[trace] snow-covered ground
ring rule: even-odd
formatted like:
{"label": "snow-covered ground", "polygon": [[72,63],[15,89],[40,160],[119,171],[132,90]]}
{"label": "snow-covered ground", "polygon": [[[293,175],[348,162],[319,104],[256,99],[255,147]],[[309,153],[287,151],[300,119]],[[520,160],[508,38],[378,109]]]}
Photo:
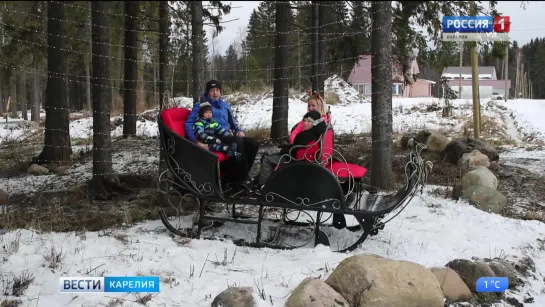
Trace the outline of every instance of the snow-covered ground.
{"label": "snow-covered ground", "polygon": [[[9,247],[1,252],[4,260],[0,265],[3,278],[28,272],[33,273],[34,280],[21,298],[25,306],[104,306],[115,297],[122,298],[123,306],[136,306],[136,296],[131,294],[76,294],[58,293],[58,280],[59,276],[114,276],[149,275],[162,276],[161,293],[153,297],[147,306],[210,306],[211,300],[220,292],[233,285],[264,288],[268,300],[272,299],[274,306],[282,306],[292,290],[306,277],[326,276],[341,261],[352,254],[371,253],[395,259],[414,261],[426,266],[442,266],[455,258],[519,256],[526,255],[533,258],[537,266],[536,279],[527,279],[526,292],[536,300],[524,306],[545,306],[544,284],[545,268],[545,252],[536,240],[545,237],[545,224],[535,221],[521,221],[483,212],[463,202],[457,202],[434,197],[427,194],[418,197],[378,235],[367,240],[358,251],[347,254],[333,253],[328,247],[320,246],[310,249],[305,248],[289,251],[237,247],[229,242],[194,240],[184,243],[171,238],[166,234],[163,226],[157,221],[146,222],[127,229],[115,230],[106,236],[103,232],[73,233],[36,233],[27,229],[5,234],[0,237],[3,245]],[[51,264],[50,256],[62,252],[63,256],[57,264]],[[256,297],[261,306],[272,306],[266,302]],[[222,264],[225,251],[227,249],[227,262]]]}
{"label": "snow-covered ground", "polygon": [[[427,128],[427,129],[460,133],[465,123],[472,120],[472,108],[470,100],[455,100],[451,103],[459,109],[454,110],[455,116],[447,118],[441,117],[441,111],[429,112],[425,109],[435,104],[441,106],[441,101],[436,98],[393,98],[393,127],[394,133],[400,133]],[[370,133],[372,120],[370,103],[361,102],[342,105],[331,105],[331,112],[336,133]],[[272,116],[272,98],[268,97],[248,104],[233,106],[234,113],[242,127],[247,130],[262,129],[270,128]],[[482,116],[497,118],[502,114],[509,120],[509,111],[526,112],[533,115],[531,109],[535,102],[527,100],[517,100],[510,103],[507,111],[496,108],[487,109],[488,101],[483,99]],[[92,118],[88,117],[70,121],[70,134],[73,139],[81,139],[92,138]],[[24,136],[20,126],[22,122],[18,121],[11,124],[0,123],[0,142],[15,139],[21,140]],[[288,126],[291,127],[297,123],[306,112],[306,103],[300,99],[290,98],[289,105]],[[142,136],[151,137],[159,135],[156,122],[147,120],[137,121],[137,134]],[[524,119],[527,113],[513,113],[516,119],[521,118],[520,125],[529,132],[536,133],[536,128],[530,128]],[[182,98],[174,98],[176,106],[190,107],[192,103],[190,99]],[[122,125],[112,131],[112,137],[118,137],[122,135]],[[117,120],[122,117],[113,117],[112,122]]]}
{"label": "snow-covered ground", "polygon": [[[533,302],[523,306],[545,306],[545,249],[537,240],[545,238],[545,224],[537,221],[521,221],[483,212],[462,201],[454,201],[434,196],[430,186],[424,194],[415,198],[408,207],[377,236],[368,238],[359,249],[349,254],[332,253],[328,247],[305,248],[289,251],[235,247],[231,242],[196,240],[181,242],[168,236],[159,220],[144,222],[128,228],[109,231],[78,233],[40,233],[29,230],[10,231],[0,236],[1,246],[0,279],[5,288],[8,280],[27,272],[33,273],[34,280],[21,297],[0,297],[21,300],[23,306],[108,306],[116,298],[120,298],[118,306],[139,306],[136,295],[122,294],[67,294],[58,292],[58,280],[59,276],[142,275],[158,275],[162,277],[161,293],[153,297],[146,306],[209,306],[213,297],[230,286],[262,287],[275,306],[282,306],[292,290],[307,276],[325,276],[343,259],[353,254],[372,253],[391,258],[414,261],[427,266],[442,266],[452,259],[459,258],[507,256],[508,258],[530,256],[536,264],[536,278],[527,278],[524,292],[535,298]],[[427,112],[426,107],[436,103],[441,105],[440,100],[424,98],[394,99],[394,131],[401,132],[424,128],[460,133],[471,114],[470,101],[455,100],[454,116],[447,119],[441,117],[441,111]],[[512,100],[507,103],[497,102],[493,103],[506,106],[506,111],[484,101],[482,114],[503,125],[505,137],[522,142],[523,134],[534,134],[534,144],[545,141],[545,127],[541,118],[545,111],[545,101],[531,100]],[[371,132],[371,105],[352,94],[351,99],[331,106],[336,133],[352,133]],[[250,104],[233,106],[239,120],[245,129],[267,128],[271,124],[272,98],[264,95]],[[521,143],[522,147],[501,153],[501,160],[527,168],[532,171],[545,173],[545,155],[543,150],[525,150],[526,143]],[[140,152],[117,153],[113,158],[115,171],[128,172],[158,163],[156,152]],[[89,172],[91,165],[87,163],[74,166],[67,171],[68,176],[45,175],[33,178],[32,187],[38,190],[69,185],[68,181],[58,181],[54,178],[77,179]],[[92,135],[91,119],[84,118],[70,122],[72,139],[85,139]],[[22,186],[29,178],[0,179],[0,188],[15,194],[19,191],[31,192],[30,188]],[[0,124],[0,137],[23,138],[33,129],[15,129],[22,123]],[[305,112],[305,102],[293,97],[290,101],[289,126],[294,125]],[[144,136],[157,136],[157,128],[155,122],[144,120],[138,122],[138,134]],[[189,106],[192,100],[185,98],[175,98],[175,104]],[[59,262],[52,264],[51,256],[63,252]],[[521,164],[522,159],[535,158],[534,163]],[[225,250],[229,253],[227,263],[221,264]],[[262,307],[271,304],[255,297]],[[118,137],[121,127],[117,127],[111,134]],[[522,300],[521,296],[515,293],[510,295]]]}

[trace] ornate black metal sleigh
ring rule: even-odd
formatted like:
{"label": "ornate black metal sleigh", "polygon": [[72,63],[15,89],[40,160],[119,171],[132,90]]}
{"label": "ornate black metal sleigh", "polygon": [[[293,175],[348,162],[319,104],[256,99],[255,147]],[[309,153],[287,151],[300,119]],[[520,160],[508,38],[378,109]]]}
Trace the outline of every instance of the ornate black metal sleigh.
{"label": "ornate black metal sleigh", "polygon": [[[424,146],[413,142],[406,168],[407,185],[395,193],[387,195],[368,194],[363,183],[364,168],[347,163],[341,155],[334,150],[333,131],[330,127],[317,143],[298,149],[296,158],[280,164],[259,193],[255,195],[228,193],[229,183],[224,180],[223,167],[228,161],[224,155],[210,152],[185,138],[184,123],[191,110],[183,108],[168,108],[159,113],[158,122],[162,149],[165,155],[167,170],[160,175],[159,188],[166,196],[173,209],[160,211],[162,221],[169,231],[180,236],[220,239],[231,239],[235,244],[271,248],[293,248],[320,244],[329,245],[332,250],[343,252],[355,250],[369,235],[375,235],[384,228],[385,224],[405,208],[415,194],[424,186],[432,164],[422,160],[420,153]],[[181,204],[188,197],[194,198],[198,205],[198,212],[193,215],[181,215]],[[217,213],[209,204],[217,204],[221,210]],[[229,227],[218,227],[228,223],[235,223]]]}

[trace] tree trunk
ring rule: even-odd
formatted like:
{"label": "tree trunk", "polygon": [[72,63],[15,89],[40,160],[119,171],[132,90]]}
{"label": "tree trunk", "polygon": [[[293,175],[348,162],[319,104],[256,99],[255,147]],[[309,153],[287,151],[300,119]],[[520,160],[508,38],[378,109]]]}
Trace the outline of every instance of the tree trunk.
{"label": "tree trunk", "polygon": [[88,19],[87,26],[87,30],[88,30],[87,34],[89,43],[88,44],[89,51],[87,55],[84,56],[85,60],[85,70],[86,90],[86,107],[89,111],[92,109],[91,90],[90,74],[91,66],[92,47],[91,43],[92,39],[92,35],[91,8],[91,1],[88,1],[89,11],[87,18]]}
{"label": "tree trunk", "polygon": [[151,64],[153,69],[153,95],[152,99],[153,101],[153,105],[157,105],[157,57],[156,52],[158,51],[152,50],[152,59],[153,59]]}
{"label": "tree trunk", "polygon": [[169,12],[168,1],[160,1],[159,4],[159,31],[160,29],[159,38],[159,101],[160,109],[163,109],[165,102],[166,94],[168,83],[168,56],[169,28]]}
{"label": "tree trunk", "polygon": [[391,187],[393,182],[392,167],[392,161],[391,157],[392,153],[392,31],[391,22],[392,16],[391,5],[391,1],[372,1],[371,10],[373,18],[373,24],[371,37],[372,45],[371,51],[372,59],[371,75],[373,76],[372,81],[372,93],[371,97],[372,111],[372,155],[371,178],[371,185],[376,188],[381,189],[386,189]]}
{"label": "tree trunk", "polygon": [[[159,39],[158,43],[159,55],[159,100],[160,111],[164,107],[167,88],[168,60],[167,56],[169,36],[169,9],[167,1],[159,1]],[[160,149],[159,174],[160,174],[166,169],[165,156],[163,148]],[[163,193],[158,193],[158,197],[157,201],[161,203],[165,201]]]}
{"label": "tree trunk", "polygon": [[[32,87],[31,116],[31,121],[40,122],[41,96],[40,81],[40,75],[37,73],[38,69],[38,65],[36,57],[36,54],[34,54],[33,63],[33,67],[35,72],[32,76],[32,81],[31,79],[32,84],[31,89]],[[49,80],[46,81],[49,82]]]}
{"label": "tree trunk", "polygon": [[20,101],[22,116],[23,120],[28,120],[27,107],[27,100],[26,96],[27,92],[26,81],[26,70],[24,67],[21,74],[21,76],[19,79]]}
{"label": "tree trunk", "polygon": [[278,46],[275,50],[274,80],[273,105],[271,132],[271,139],[276,140],[288,136],[288,86],[288,76],[289,52],[287,47],[289,42],[288,35],[288,19],[290,12],[289,2],[283,1],[277,1],[275,5],[276,7],[276,26],[275,45]]}
{"label": "tree trunk", "polygon": [[122,90],[123,80],[123,61],[124,51],[123,47],[119,46],[117,48],[117,54],[115,62],[116,62],[116,68],[117,68],[112,89],[113,89],[112,96],[113,100],[113,104],[116,111],[117,111],[118,104],[117,106],[118,101],[117,98],[121,98],[124,94],[124,90]]}
{"label": "tree trunk", "polygon": [[64,78],[66,90],[66,96],[67,106],[70,113],[70,110],[74,110],[74,105],[73,105],[71,100],[70,99],[70,93],[71,91],[70,86],[71,82],[68,78],[69,72],[67,65],[66,67],[66,71],[65,75],[66,77]]}
{"label": "tree trunk", "polygon": [[138,1],[124,1],[125,15],[125,29],[124,58],[124,95],[123,99],[124,107],[123,136],[126,137],[136,135],[136,124],[137,118],[136,114],[137,90],[137,51],[138,53],[137,44],[137,15],[139,7]]}
{"label": "tree trunk", "polygon": [[317,88],[320,92],[323,98],[325,95],[325,86],[326,62],[326,56],[327,48],[324,36],[325,29],[325,17],[327,6],[333,7],[334,3],[333,1],[324,1],[318,7],[318,28],[316,29],[318,42],[318,63],[317,84]]}
{"label": "tree trunk", "polygon": [[319,23],[319,5],[320,5],[318,1],[312,1],[311,12],[311,20],[312,24],[310,29],[311,33],[311,62],[312,62],[310,79],[312,87],[312,91],[319,91],[319,80],[318,76],[319,72],[319,37],[318,33]]}
{"label": "tree trunk", "polygon": [[17,92],[17,74],[14,70],[11,81],[10,86],[10,92],[12,97],[12,101],[10,105],[11,109],[11,118],[17,118],[17,105],[18,101]]}
{"label": "tree trunk", "polygon": [[192,32],[191,40],[192,46],[192,61],[193,59],[192,68],[192,94],[194,101],[194,103],[199,101],[201,95],[201,91],[203,78],[202,76],[203,72],[203,39],[202,35],[203,31],[203,21],[202,19],[203,9],[201,1],[191,1],[190,5]]}
{"label": "tree trunk", "polygon": [[110,194],[112,187],[118,185],[119,181],[117,175],[113,173],[111,146],[110,121],[110,112],[111,92],[108,88],[110,84],[109,50],[108,49],[109,35],[108,2],[104,1],[94,1],[91,3],[92,13],[92,90],[93,112],[93,172],[92,181],[96,199],[106,199]]}
{"label": "tree trunk", "polygon": [[[47,1],[47,14],[48,18],[47,27],[48,38],[47,39],[47,60],[48,74],[46,91],[45,106],[46,111],[44,147],[41,153],[38,157],[38,163],[55,163],[59,164],[69,161],[72,153],[70,140],[69,123],[69,112],[66,99],[66,84],[64,80],[66,71],[65,52],[64,13],[65,7],[63,2]],[[39,108],[39,91],[35,89],[35,103]],[[39,82],[36,72],[33,82]],[[37,67],[37,62],[35,58],[34,63],[36,69]],[[35,85],[39,90],[39,83]],[[37,115],[39,121],[39,112]]]}

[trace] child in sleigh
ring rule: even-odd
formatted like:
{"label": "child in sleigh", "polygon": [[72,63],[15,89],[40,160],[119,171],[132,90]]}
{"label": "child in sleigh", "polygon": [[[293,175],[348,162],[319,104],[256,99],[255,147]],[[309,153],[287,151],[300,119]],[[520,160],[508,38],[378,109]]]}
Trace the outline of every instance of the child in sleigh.
{"label": "child in sleigh", "polygon": [[207,145],[210,151],[224,153],[230,158],[235,158],[236,160],[240,160],[242,156],[238,149],[237,144],[235,141],[235,137],[231,134],[230,130],[220,125],[217,121],[213,119],[212,107],[210,103],[206,102],[200,103],[199,115],[193,127],[193,130],[195,135],[199,141]]}

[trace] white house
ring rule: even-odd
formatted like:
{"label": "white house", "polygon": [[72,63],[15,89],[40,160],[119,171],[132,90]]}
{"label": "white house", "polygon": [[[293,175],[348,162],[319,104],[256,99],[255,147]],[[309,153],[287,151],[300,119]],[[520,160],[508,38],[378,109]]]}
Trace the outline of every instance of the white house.
{"label": "white house", "polygon": [[[511,80],[507,80],[507,88],[506,85],[506,80],[498,80],[495,67],[493,66],[478,66],[479,92],[480,99],[489,98],[494,93],[501,94],[505,94],[506,90],[511,88]],[[459,66],[450,66],[452,67],[447,67],[443,70],[442,77],[446,78],[449,86],[454,92],[458,93],[460,84],[460,71],[461,73],[461,78],[462,92],[459,98],[464,99],[472,99],[472,66],[464,66],[460,68]]]}

